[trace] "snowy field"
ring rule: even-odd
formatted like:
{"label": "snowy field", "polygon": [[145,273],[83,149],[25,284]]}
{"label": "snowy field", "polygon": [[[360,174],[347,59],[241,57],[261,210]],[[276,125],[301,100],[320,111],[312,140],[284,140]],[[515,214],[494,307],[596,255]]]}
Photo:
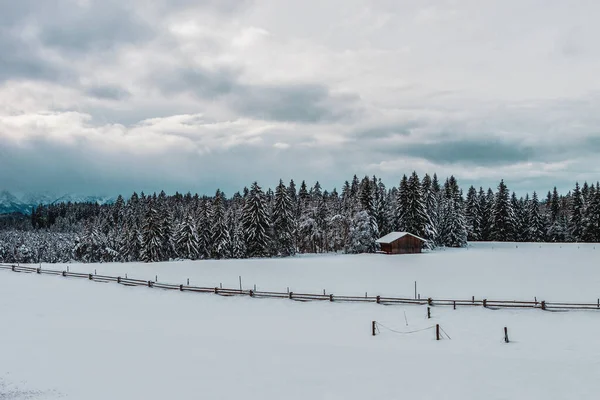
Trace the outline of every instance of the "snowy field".
{"label": "snowy field", "polygon": [[[265,399],[596,399],[600,390],[600,311],[544,312],[540,310],[495,310],[472,308],[433,307],[431,320],[426,319],[426,307],[289,301],[175,292],[60,277],[0,271],[0,399],[230,399],[234,398]],[[414,256],[317,256],[280,260],[174,262],[148,265],[140,264],[69,265],[71,269],[149,278],[159,274],[159,281],[182,282],[189,277],[192,284],[237,286],[238,275],[243,275],[246,287],[255,283],[261,288],[335,292],[412,295],[416,279],[421,293],[429,296],[488,297],[528,299],[535,295],[554,300],[595,300],[600,294],[600,265],[593,245],[517,245],[481,244],[466,250],[450,250]],[[371,320],[399,331],[415,331],[439,324],[451,338],[436,342],[433,329],[403,335],[381,328],[381,335],[371,336]],[[511,343],[503,343],[503,326],[508,326]]]}
{"label": "snowy field", "polygon": [[[539,300],[595,303],[600,295],[600,244],[570,244],[474,243],[467,249],[450,249],[415,255],[390,256],[378,254],[362,255],[312,255],[281,259],[183,261],[163,263],[68,264],[70,271],[102,274],[152,280],[158,275],[159,282],[185,284],[188,278],[193,286],[239,288],[239,275],[246,290],[256,285],[259,290],[285,292],[288,287],[295,292],[322,293],[323,289],[336,295],[376,295],[414,298],[414,282],[417,281],[417,288],[422,297],[469,299],[473,296],[493,300]],[[67,265],[41,265],[52,269],[66,269]]]}

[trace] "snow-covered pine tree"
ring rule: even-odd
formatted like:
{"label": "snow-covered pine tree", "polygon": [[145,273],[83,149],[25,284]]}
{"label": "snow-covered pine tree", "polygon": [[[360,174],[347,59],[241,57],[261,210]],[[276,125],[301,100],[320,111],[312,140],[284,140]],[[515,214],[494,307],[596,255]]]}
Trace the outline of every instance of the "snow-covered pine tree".
{"label": "snow-covered pine tree", "polygon": [[353,254],[374,252],[376,248],[375,245],[375,241],[378,235],[373,229],[373,223],[372,218],[367,211],[360,211],[355,214],[352,220],[348,237],[348,241],[345,252]]}
{"label": "snow-covered pine tree", "polygon": [[395,211],[396,217],[396,231],[406,231],[406,219],[405,215],[408,204],[408,179],[406,175],[404,175],[400,182],[398,189],[396,201],[396,207]]}
{"label": "snow-covered pine tree", "polygon": [[454,176],[451,176],[446,182],[444,186],[444,195],[442,203],[442,214],[441,239],[444,246],[449,247],[465,247],[467,244],[467,232],[463,201],[460,189]]}
{"label": "snow-covered pine tree", "polygon": [[430,246],[435,235],[433,229],[429,216],[426,212],[426,207],[423,198],[421,182],[415,170],[411,175],[407,182],[406,191],[406,203],[403,210],[403,218],[404,226],[406,231],[428,240],[427,245]]}
{"label": "snow-covered pine tree", "polygon": [[290,256],[296,253],[294,237],[295,224],[294,211],[294,205],[282,180],[281,180],[275,190],[275,195],[273,211],[273,222],[275,246],[278,255],[284,256]]}
{"label": "snow-covered pine tree", "polygon": [[521,240],[522,225],[524,221],[524,209],[522,208],[522,204],[517,197],[515,192],[512,192],[511,199],[511,206],[513,210],[515,216],[513,224],[513,228],[510,240],[516,242],[522,241]]}
{"label": "snow-covered pine tree", "polygon": [[196,225],[198,230],[199,248],[199,258],[206,259],[210,258],[212,247],[212,240],[210,214],[210,199],[206,196],[201,197],[203,198],[198,199],[196,215],[197,219]]}
{"label": "snow-covered pine tree", "polygon": [[589,202],[585,215],[584,221],[583,239],[587,242],[600,242],[600,186],[597,182],[595,189],[593,189],[595,185],[590,185]]}
{"label": "snow-covered pine tree", "polygon": [[210,209],[210,214],[209,219],[211,226],[210,232],[211,236],[211,258],[220,259],[229,257],[230,239],[231,241],[227,225],[225,203],[225,195],[218,189],[212,201],[212,206]]}
{"label": "snow-covered pine tree", "polygon": [[393,231],[392,230],[388,216],[387,194],[385,186],[379,178],[374,194],[374,214],[380,237]]}
{"label": "snow-covered pine tree", "polygon": [[479,209],[480,204],[475,187],[470,186],[467,195],[465,207],[465,216],[467,228],[468,241],[477,241],[481,240],[481,213]]}
{"label": "snow-covered pine tree", "polygon": [[544,240],[545,232],[545,228],[544,219],[541,213],[539,200],[536,192],[534,190],[529,206],[529,228],[527,240],[533,242],[541,242]]}
{"label": "snow-covered pine tree", "polygon": [[522,196],[519,201],[520,208],[521,212],[521,219],[519,237],[519,241],[524,242],[528,242],[531,217],[530,219],[530,203],[531,201],[528,192],[523,200]]}
{"label": "snow-covered pine tree", "polygon": [[510,199],[510,194],[508,189],[503,180],[502,179],[498,186],[498,190],[495,197],[492,212],[491,239],[495,241],[508,241],[512,240],[514,229],[515,216]]}
{"label": "snow-covered pine tree", "polygon": [[[575,242],[579,242],[582,240],[583,232],[584,206],[583,195],[578,183],[577,181],[572,196],[571,211],[569,223],[569,230],[571,239]],[[589,189],[587,189],[588,193],[589,195]]]}
{"label": "snow-covered pine tree", "polygon": [[163,222],[160,218],[160,214],[152,199],[147,203],[147,209],[143,225],[142,226],[142,240],[140,252],[140,257],[143,262],[157,262],[163,260],[162,250],[164,237],[163,236]]}
{"label": "snow-covered pine tree", "polygon": [[180,223],[176,234],[175,243],[177,254],[179,258],[194,260],[198,258],[199,252],[199,242],[195,218],[190,212],[184,218],[182,222]]}
{"label": "snow-covered pine tree", "polygon": [[270,223],[266,208],[263,191],[256,181],[251,187],[244,204],[242,215],[242,223],[248,257],[264,257],[269,256],[270,242],[270,238],[268,234],[270,229]]}
{"label": "snow-covered pine tree", "polygon": [[427,239],[431,240],[429,244],[431,247],[439,245],[440,218],[439,207],[439,183],[437,180],[437,175],[434,175],[434,180],[426,173],[421,184],[424,204],[427,215],[431,223],[432,237]]}

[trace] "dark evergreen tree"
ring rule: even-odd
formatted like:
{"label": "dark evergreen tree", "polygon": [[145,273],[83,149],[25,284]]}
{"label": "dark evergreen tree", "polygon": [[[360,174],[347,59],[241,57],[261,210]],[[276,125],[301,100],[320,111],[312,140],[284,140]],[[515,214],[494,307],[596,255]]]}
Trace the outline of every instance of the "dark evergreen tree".
{"label": "dark evergreen tree", "polygon": [[541,214],[540,206],[537,194],[534,190],[531,201],[529,205],[529,227],[527,240],[531,242],[540,242],[544,240],[545,234],[544,218]]}
{"label": "dark evergreen tree", "polygon": [[[589,197],[589,204],[586,210],[584,222],[583,239],[587,242],[600,242],[600,185],[596,184],[595,190],[590,190]],[[593,188],[593,186],[589,189]]]}
{"label": "dark evergreen tree", "polygon": [[150,200],[148,204],[142,229],[142,240],[140,252],[141,261],[148,262],[155,262],[163,260],[162,247],[163,249],[163,223],[160,218],[160,214],[154,204],[154,200]]}
{"label": "dark evergreen tree", "polygon": [[396,211],[395,209],[396,217],[396,231],[406,231],[406,220],[405,216],[406,210],[408,206],[408,180],[405,174],[400,183],[397,194],[396,203]]}
{"label": "dark evergreen tree", "polygon": [[181,258],[193,260],[197,259],[199,255],[199,242],[195,218],[189,212],[180,224],[176,234],[175,243],[177,255]]}
{"label": "dark evergreen tree", "polygon": [[[576,183],[575,188],[572,195],[571,214],[569,224],[569,231],[572,241],[578,242],[582,240],[584,225],[583,227],[584,211],[584,204],[583,195],[578,183]],[[589,189],[587,189],[588,193],[589,196]]]}
{"label": "dark evergreen tree", "polygon": [[212,226],[210,233],[211,233],[211,257],[216,259],[227,258],[231,256],[230,247],[231,249],[231,240],[226,220],[225,197],[223,193],[218,189],[213,200],[210,215],[210,222]]}
{"label": "dark evergreen tree", "polygon": [[242,215],[242,223],[246,246],[247,257],[264,257],[269,256],[269,250],[271,247],[269,234],[270,228],[270,223],[266,208],[264,194],[257,182],[254,182],[245,200]]}
{"label": "dark evergreen tree", "polygon": [[495,241],[510,241],[513,237],[515,216],[510,199],[510,194],[508,189],[503,180],[501,180],[494,201],[492,213],[493,215],[491,231],[491,239]]}
{"label": "dark evergreen tree", "polygon": [[465,209],[465,215],[467,231],[467,236],[469,241],[476,241],[481,240],[481,213],[479,208],[480,206],[480,200],[477,194],[475,187],[471,186],[470,187],[467,194]]}
{"label": "dark evergreen tree", "polygon": [[275,193],[275,201],[273,211],[273,217],[274,237],[275,247],[278,255],[285,256],[290,256],[296,253],[294,234],[295,228],[294,205],[288,191],[281,180],[276,188]]}
{"label": "dark evergreen tree", "polygon": [[454,176],[451,176],[446,182],[444,186],[444,195],[442,201],[442,217],[441,236],[442,244],[447,247],[463,247],[467,245],[467,233],[463,201],[460,189]]}

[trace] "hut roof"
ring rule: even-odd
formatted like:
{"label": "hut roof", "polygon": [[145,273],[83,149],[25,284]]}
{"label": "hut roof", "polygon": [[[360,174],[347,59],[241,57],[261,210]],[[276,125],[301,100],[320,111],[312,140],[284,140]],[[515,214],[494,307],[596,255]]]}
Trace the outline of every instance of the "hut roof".
{"label": "hut roof", "polygon": [[427,242],[427,240],[408,232],[392,232],[376,240],[376,243],[385,244],[389,244],[399,239],[408,235],[418,239],[424,242]]}

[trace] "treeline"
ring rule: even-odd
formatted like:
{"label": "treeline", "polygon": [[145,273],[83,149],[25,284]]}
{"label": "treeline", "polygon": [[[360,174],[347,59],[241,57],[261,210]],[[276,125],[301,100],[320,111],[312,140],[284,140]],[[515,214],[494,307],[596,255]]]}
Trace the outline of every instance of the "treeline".
{"label": "treeline", "polygon": [[586,183],[563,196],[555,189],[541,202],[536,193],[519,198],[501,181],[496,190],[470,187],[465,197],[455,178],[451,177],[440,183],[436,175],[420,177],[414,173],[402,178],[398,187],[387,188],[378,177],[355,178],[344,184],[340,192],[323,190],[318,182],[309,188],[303,181],[298,189],[293,180],[286,186],[281,180],[275,189],[264,190],[256,183],[228,198],[219,189],[213,197],[177,193],[170,197],[164,193],[149,195],[135,193],[127,200],[120,196],[114,204],[106,205],[69,203],[38,207],[31,216],[31,230],[13,229],[0,232],[0,262],[53,262],[70,260],[88,262],[135,261],[149,262],[176,259],[210,259],[286,256],[302,253],[342,252],[357,253],[376,251],[375,239],[392,231],[408,231],[428,240],[428,247],[464,247],[468,240],[523,241],[600,241],[600,186]]}

